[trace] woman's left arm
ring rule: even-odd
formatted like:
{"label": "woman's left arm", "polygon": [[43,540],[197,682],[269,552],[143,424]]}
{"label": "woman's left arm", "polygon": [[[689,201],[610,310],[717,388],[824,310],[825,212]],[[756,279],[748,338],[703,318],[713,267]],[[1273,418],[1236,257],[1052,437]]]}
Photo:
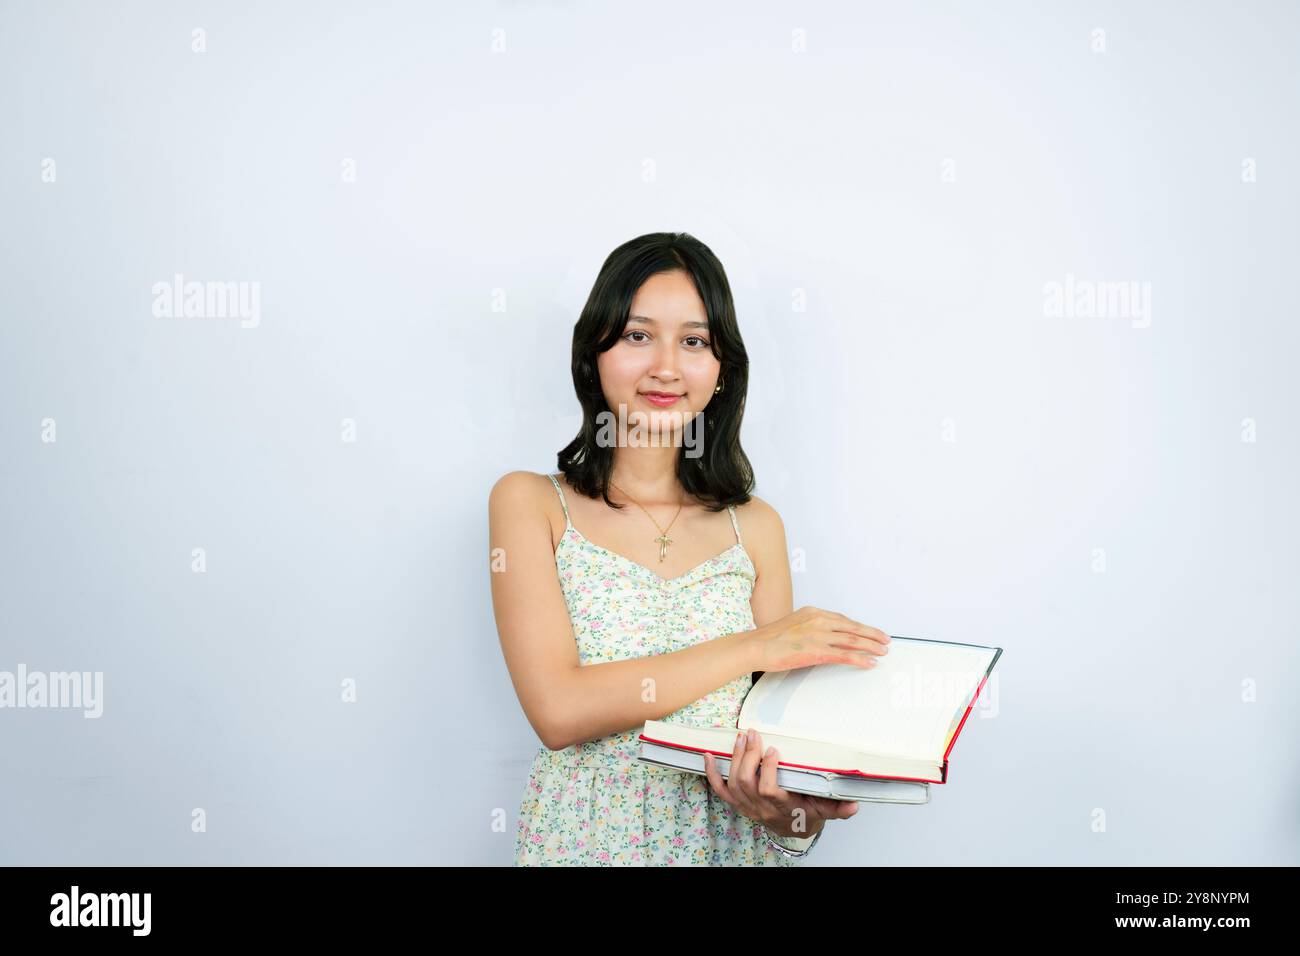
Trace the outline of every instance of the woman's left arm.
{"label": "woman's left arm", "polygon": [[[751,598],[751,606],[756,627],[761,627],[794,613],[792,583],[784,525],[779,513],[768,503],[754,495],[748,504],[737,510],[745,546],[756,568],[756,578]],[[825,820],[819,820],[806,836],[810,837],[821,831]],[[752,681],[756,681],[763,675],[762,671],[751,673]]]}
{"label": "woman's left arm", "polygon": [[[761,627],[794,613],[791,575],[783,522],[778,512],[766,502],[754,495],[748,504],[737,508],[737,518],[742,530],[744,546],[756,568],[756,579],[751,598],[751,607],[756,627]],[[752,673],[752,680],[757,681],[763,672]]]}
{"label": "woman's left arm", "polygon": [[[750,503],[737,510],[745,547],[756,567],[756,579],[751,598],[751,605],[756,626],[761,627],[794,613],[791,575],[784,527],[778,511],[758,497],[752,497]],[[723,781],[713,761],[706,756],[706,773],[715,791],[734,799],[740,793],[744,802],[755,809],[754,820],[766,816],[774,805],[784,804],[781,822],[775,823],[777,835],[794,840],[796,851],[806,850],[828,819],[846,819],[857,811],[857,803],[776,790],[781,794],[775,801],[763,797],[756,785],[734,787]],[[762,786],[776,788],[775,760],[764,761],[759,752],[764,748],[760,739],[754,748],[738,744],[732,759],[732,767],[745,767],[741,777],[759,775],[769,781]],[[794,826],[793,819],[800,816],[804,818],[799,827]],[[755,682],[764,672],[753,672],[752,678]]]}

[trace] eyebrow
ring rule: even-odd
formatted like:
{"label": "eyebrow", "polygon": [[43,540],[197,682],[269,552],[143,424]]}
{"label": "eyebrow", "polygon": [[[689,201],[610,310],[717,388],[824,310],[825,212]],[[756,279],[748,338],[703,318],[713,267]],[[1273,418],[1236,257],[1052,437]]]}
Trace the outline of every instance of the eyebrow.
{"label": "eyebrow", "polygon": [[[657,321],[653,318],[637,315],[629,316],[629,322],[639,322],[651,325],[657,325]],[[699,328],[708,329],[708,322],[693,321],[693,322],[684,323],[684,328]]]}

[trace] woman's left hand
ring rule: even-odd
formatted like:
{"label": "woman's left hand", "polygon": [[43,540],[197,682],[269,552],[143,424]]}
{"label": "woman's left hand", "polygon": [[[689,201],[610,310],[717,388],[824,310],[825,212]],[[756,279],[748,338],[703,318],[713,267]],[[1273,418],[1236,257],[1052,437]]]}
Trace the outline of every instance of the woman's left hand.
{"label": "woman's left hand", "polygon": [[[819,821],[850,818],[857,810],[858,802],[818,797],[790,792],[777,785],[778,752],[763,756],[761,736],[754,730],[745,735],[739,735],[731,761],[731,774],[724,780],[711,754],[705,754],[706,776],[714,791],[728,804],[745,816],[763,823],[776,835],[803,839],[817,832]],[[796,821],[803,823],[802,829],[796,831]]]}

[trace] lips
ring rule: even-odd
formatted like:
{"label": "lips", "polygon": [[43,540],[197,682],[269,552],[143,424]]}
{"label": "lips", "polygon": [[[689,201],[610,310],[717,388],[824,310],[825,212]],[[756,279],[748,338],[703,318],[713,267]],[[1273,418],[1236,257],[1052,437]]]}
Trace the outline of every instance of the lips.
{"label": "lips", "polygon": [[652,392],[643,392],[638,394],[640,394],[650,402],[658,406],[667,406],[673,404],[683,396],[674,393]]}

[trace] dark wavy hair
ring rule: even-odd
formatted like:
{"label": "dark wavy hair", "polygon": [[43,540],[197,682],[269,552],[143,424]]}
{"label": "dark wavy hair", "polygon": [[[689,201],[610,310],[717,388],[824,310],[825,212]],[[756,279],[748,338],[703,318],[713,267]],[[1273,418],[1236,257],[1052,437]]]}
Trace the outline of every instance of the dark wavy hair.
{"label": "dark wavy hair", "polygon": [[707,246],[687,233],[651,233],[624,243],[607,256],[574,329],[572,348],[572,374],[575,390],[584,412],[580,433],[558,454],[558,467],[577,490],[592,498],[599,496],[611,507],[622,508],[607,497],[615,450],[597,442],[597,416],[602,412],[613,414],[602,392],[596,363],[597,355],[618,343],[625,328],[636,291],[653,275],[680,270],[690,276],[707,312],[711,351],[721,362],[719,381],[724,391],[714,394],[703,412],[702,456],[687,458],[685,446],[679,450],[675,473],[686,492],[706,503],[710,512],[747,502],[754,487],[753,469],[738,439],[747,391],[748,356],[738,328],[733,299],[723,266]]}

